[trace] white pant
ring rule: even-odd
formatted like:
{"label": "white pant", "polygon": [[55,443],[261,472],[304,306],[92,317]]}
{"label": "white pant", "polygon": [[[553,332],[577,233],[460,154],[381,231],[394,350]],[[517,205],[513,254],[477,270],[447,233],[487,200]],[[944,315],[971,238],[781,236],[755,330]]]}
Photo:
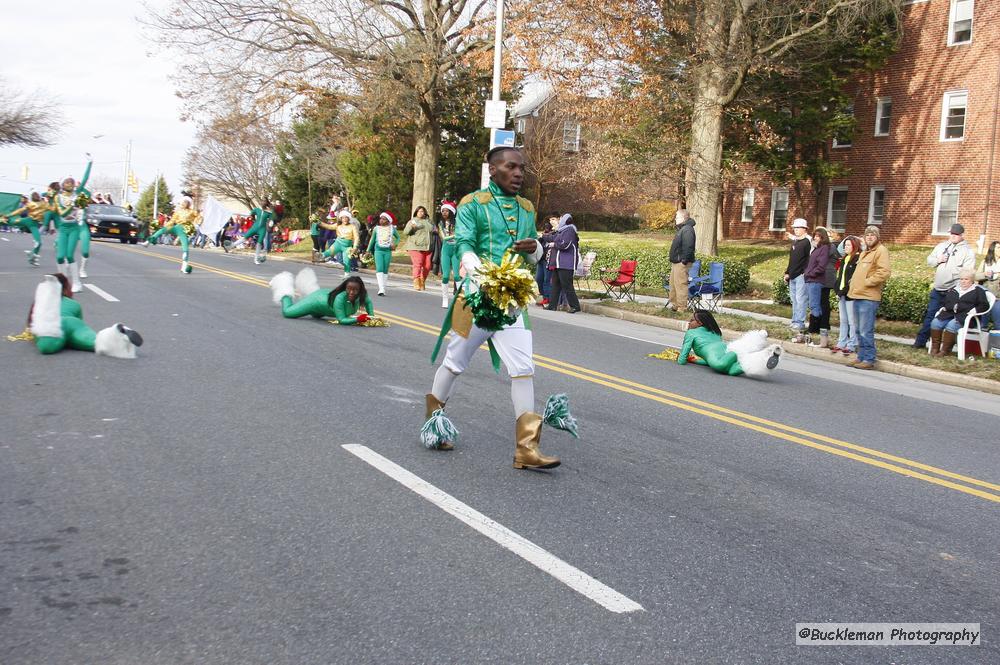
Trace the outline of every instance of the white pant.
{"label": "white pant", "polygon": [[530,377],[534,375],[532,332],[525,328],[522,313],[514,324],[498,331],[488,331],[473,325],[467,338],[462,337],[453,332],[442,365],[455,375],[463,373],[475,353],[482,344],[492,337],[493,343],[511,378]]}

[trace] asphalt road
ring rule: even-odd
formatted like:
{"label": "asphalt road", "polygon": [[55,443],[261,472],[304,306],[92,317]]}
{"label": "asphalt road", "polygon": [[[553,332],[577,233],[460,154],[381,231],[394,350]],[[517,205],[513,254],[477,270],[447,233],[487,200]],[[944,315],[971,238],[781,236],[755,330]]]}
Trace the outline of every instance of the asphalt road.
{"label": "asphalt road", "polygon": [[[438,292],[415,293],[397,279],[375,308],[393,323],[388,329],[348,329],[313,320],[284,320],[264,284],[274,273],[301,265],[193,250],[194,273],[181,275],[176,247],[135,248],[95,240],[88,282],[118,300],[111,303],[89,289],[78,295],[87,321],[97,329],[120,320],[142,332],[146,342],[133,362],[68,351],[43,358],[29,342],[0,342],[0,663],[931,663],[1000,663],[1000,399],[990,395],[789,358],[770,382],[732,378],[647,357],[681,337],[673,332],[581,314],[533,312],[538,408],[549,393],[566,392],[580,424],[580,440],[546,429],[541,449],[564,460],[552,473],[512,470],[513,426],[507,378],[493,374],[485,351],[476,356],[448,410],[462,434],[455,452],[425,451],[416,439],[433,370],[428,358],[442,314]],[[362,445],[410,473],[506,529],[642,608],[618,613],[481,533],[343,447]],[[983,645],[971,647],[795,646],[796,622],[980,622]],[[5,234],[0,243],[0,334],[19,333],[41,272],[54,267],[48,238],[40,270],[25,264],[26,236]],[[323,287],[339,283],[339,269],[318,269]]]}

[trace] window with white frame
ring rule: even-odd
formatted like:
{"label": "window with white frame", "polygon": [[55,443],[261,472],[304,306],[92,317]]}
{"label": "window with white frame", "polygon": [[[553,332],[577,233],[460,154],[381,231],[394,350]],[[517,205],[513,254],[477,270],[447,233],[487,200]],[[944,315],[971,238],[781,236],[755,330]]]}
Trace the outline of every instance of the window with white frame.
{"label": "window with white frame", "polygon": [[[853,128],[849,127],[839,131],[833,140],[832,146],[835,148],[844,148],[851,147],[853,143]],[[850,104],[843,111],[844,115],[853,117],[854,113],[854,105]]]}
{"label": "window with white frame", "polygon": [[974,0],[952,0],[949,19],[948,42],[948,46],[971,43],[972,38],[972,31],[974,7]]}
{"label": "window with white frame", "polygon": [[772,190],[770,216],[770,229],[773,231],[782,231],[786,230],[788,211],[788,188],[776,188]]}
{"label": "window with white frame", "polygon": [[884,219],[885,203],[885,191],[883,187],[871,187],[868,220],[868,224],[877,225],[881,225]]}
{"label": "window with white frame", "polygon": [[934,211],[934,222],[933,235],[948,235],[951,226],[957,222],[960,191],[960,185],[939,185],[936,188]]}
{"label": "window with white frame", "polygon": [[753,211],[755,196],[755,188],[746,188],[743,192],[741,220],[743,222],[752,222],[753,216]]}
{"label": "window with white frame", "polygon": [[563,150],[569,152],[578,152],[580,149],[580,124],[573,120],[565,120],[563,127]]}
{"label": "window with white frame", "polygon": [[831,187],[829,192],[828,207],[828,223],[830,228],[835,230],[842,231],[846,228],[848,189],[847,187]]}
{"label": "window with white frame", "polygon": [[941,141],[961,141],[964,137],[967,107],[968,103],[968,92],[964,90],[945,93],[942,106]]}
{"label": "window with white frame", "polygon": [[525,118],[519,118],[516,120],[515,131],[519,134],[523,134],[526,126],[526,122]]}
{"label": "window with white frame", "polygon": [[885,136],[889,135],[891,121],[892,107],[892,101],[890,97],[882,97],[877,100],[875,130],[875,136]]}

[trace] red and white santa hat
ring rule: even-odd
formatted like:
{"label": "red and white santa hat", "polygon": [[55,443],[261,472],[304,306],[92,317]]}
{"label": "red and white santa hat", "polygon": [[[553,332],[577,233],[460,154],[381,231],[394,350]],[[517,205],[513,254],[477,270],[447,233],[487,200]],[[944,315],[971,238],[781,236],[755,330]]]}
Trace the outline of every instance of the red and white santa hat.
{"label": "red and white santa hat", "polygon": [[383,218],[388,220],[391,225],[396,225],[397,221],[395,216],[389,211],[382,211],[379,216],[381,220]]}
{"label": "red and white santa hat", "polygon": [[453,217],[457,213],[457,206],[455,202],[447,200],[443,200],[439,209],[443,210],[447,209],[451,212]]}

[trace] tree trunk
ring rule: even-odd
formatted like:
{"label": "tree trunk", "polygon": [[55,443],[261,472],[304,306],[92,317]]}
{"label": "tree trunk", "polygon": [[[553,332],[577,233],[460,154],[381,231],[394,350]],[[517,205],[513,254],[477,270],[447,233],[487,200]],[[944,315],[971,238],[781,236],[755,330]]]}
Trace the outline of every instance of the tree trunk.
{"label": "tree trunk", "polygon": [[687,209],[696,221],[696,248],[699,253],[715,255],[717,251],[717,221],[718,203],[721,186],[723,101],[725,73],[723,69],[710,63],[705,63],[697,75],[696,90],[691,121],[691,147],[688,160],[686,180]]}
{"label": "tree trunk", "polygon": [[440,127],[436,118],[430,119],[423,112],[420,117],[420,123],[417,129],[414,153],[414,172],[411,210],[406,212],[407,216],[419,206],[423,206],[428,210],[429,216],[433,217],[435,206],[437,169],[440,152]]}

